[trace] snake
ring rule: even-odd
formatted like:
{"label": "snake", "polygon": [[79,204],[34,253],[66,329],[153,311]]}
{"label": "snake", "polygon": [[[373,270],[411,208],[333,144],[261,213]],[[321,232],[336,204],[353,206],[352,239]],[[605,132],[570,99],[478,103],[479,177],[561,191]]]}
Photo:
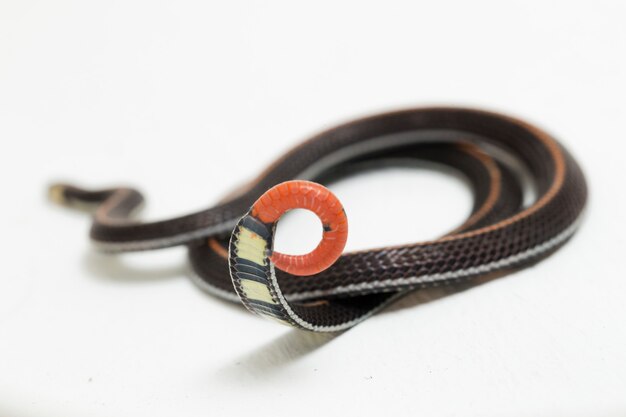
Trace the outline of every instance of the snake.
{"label": "snake", "polygon": [[[318,133],[282,155],[253,179],[211,207],[198,212],[169,219],[148,222],[137,219],[136,212],[144,203],[143,195],[133,188],[119,187],[91,190],[64,183],[53,184],[48,191],[53,201],[66,206],[88,210],[92,216],[90,239],[96,249],[111,253],[152,250],[180,245],[187,245],[193,280],[203,289],[223,299],[243,304],[251,312],[274,321],[313,332],[337,332],[349,329],[410,292],[434,286],[457,285],[495,273],[503,275],[538,262],[561,248],[574,234],[583,220],[588,193],[585,177],[578,163],[562,144],[540,128],[515,117],[481,109],[453,107],[423,107],[377,114],[347,122]],[[337,180],[393,165],[413,164],[450,170],[465,178],[475,200],[468,218],[459,226],[435,239],[343,253],[348,234],[348,213],[358,211],[360,207],[345,207],[326,186]],[[307,255],[289,255],[273,251],[276,225],[285,212],[298,208],[313,211],[320,219],[323,229],[321,243]],[[408,198],[428,199],[419,189],[405,189]],[[237,156],[247,149],[235,149],[231,169],[237,169]],[[408,213],[404,222],[419,221],[415,214]]]}

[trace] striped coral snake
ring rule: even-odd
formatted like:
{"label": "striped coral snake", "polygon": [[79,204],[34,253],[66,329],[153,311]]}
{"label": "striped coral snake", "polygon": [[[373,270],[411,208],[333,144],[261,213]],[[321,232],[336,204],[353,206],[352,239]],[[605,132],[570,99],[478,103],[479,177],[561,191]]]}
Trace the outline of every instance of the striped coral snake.
{"label": "striped coral snake", "polygon": [[[386,305],[413,290],[430,286],[454,284],[497,271],[507,272],[534,263],[555,251],[571,237],[579,225],[587,197],[586,183],[580,167],[564,147],[540,129],[512,117],[480,110],[460,108],[420,108],[380,114],[343,124],[320,133],[284,154],[245,187],[215,206],[199,212],[168,220],[145,222],[133,221],[130,216],[143,200],[140,193],[128,187],[91,191],[64,184],[52,185],[49,193],[55,201],[68,206],[90,207],[94,215],[90,238],[97,248],[110,252],[137,251],[187,244],[195,281],[208,291],[229,300],[241,301],[252,312],[273,320],[311,331],[339,331],[355,325]],[[473,191],[474,203],[470,216],[460,227],[435,240],[341,254],[349,231],[345,211],[335,196],[321,185],[364,168],[414,160],[449,166],[466,177]],[[305,208],[317,214],[324,227],[322,241],[311,254],[295,256],[282,254],[272,251],[276,224],[283,213],[294,208]],[[405,191],[426,199],[417,188]],[[360,207],[348,207],[346,211],[357,211]]]}

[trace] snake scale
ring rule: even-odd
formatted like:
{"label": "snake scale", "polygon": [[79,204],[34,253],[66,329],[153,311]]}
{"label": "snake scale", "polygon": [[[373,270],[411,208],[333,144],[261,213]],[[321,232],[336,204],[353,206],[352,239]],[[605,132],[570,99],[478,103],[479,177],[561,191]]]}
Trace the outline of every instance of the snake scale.
{"label": "snake scale", "polygon": [[[587,199],[586,181],[579,165],[563,146],[545,132],[516,118],[487,111],[462,108],[419,108],[374,115],[335,127],[318,134],[283,155],[246,186],[211,208],[177,218],[152,222],[136,222],[130,217],[144,199],[135,189],[119,188],[92,191],[65,184],[50,187],[50,194],[56,202],[69,206],[92,208],[91,240],[98,249],[109,252],[142,251],[187,244],[195,281],[211,293],[232,301],[241,301],[250,310],[265,317],[303,329],[314,331],[341,331],[357,324],[391,302],[413,290],[436,285],[449,285],[498,271],[509,271],[539,261],[559,248],[574,234],[580,222]],[[466,177],[473,191],[474,203],[469,217],[461,226],[435,240],[340,254],[342,247],[329,245],[321,249],[325,266],[318,268],[307,264],[309,258],[296,259],[302,273],[285,272],[289,266],[276,267],[280,258],[273,251],[273,237],[279,216],[296,203],[330,219],[324,226],[325,243],[345,239],[347,223],[339,202],[315,183],[327,183],[367,167],[407,160],[425,161],[449,166]],[[277,211],[272,202],[283,207]]]}

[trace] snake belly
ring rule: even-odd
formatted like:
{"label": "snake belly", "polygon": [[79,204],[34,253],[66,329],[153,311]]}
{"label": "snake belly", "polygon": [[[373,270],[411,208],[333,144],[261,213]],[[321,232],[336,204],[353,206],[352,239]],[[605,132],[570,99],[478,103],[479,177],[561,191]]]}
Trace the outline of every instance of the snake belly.
{"label": "snake belly", "polygon": [[[436,285],[450,285],[495,272],[506,272],[539,261],[560,247],[573,235],[581,221],[587,198],[586,182],[578,164],[565,148],[547,133],[521,120],[492,112],[461,108],[420,108],[381,114],[353,121],[322,132],[286,153],[246,186],[215,206],[199,212],[171,219],[152,222],[137,222],[130,217],[143,201],[141,194],[130,187],[91,191],[65,184],[50,187],[51,197],[61,204],[93,210],[91,240],[98,249],[109,252],[150,250],[178,245],[188,245],[194,280],[204,289],[227,300],[241,302],[253,312],[305,330],[318,331],[340,331],[355,325],[386,305],[413,290]],[[287,180],[309,180],[324,184],[380,165],[403,164],[416,161],[448,167],[466,178],[475,197],[471,214],[462,225],[435,240],[342,254],[330,267],[313,275],[297,276],[274,268],[271,258],[275,223],[250,225],[250,209],[266,191]],[[260,277],[249,289],[242,288],[233,249],[239,240],[244,226],[261,236],[265,242],[258,265],[246,265]],[[529,190],[535,196],[528,202]]]}

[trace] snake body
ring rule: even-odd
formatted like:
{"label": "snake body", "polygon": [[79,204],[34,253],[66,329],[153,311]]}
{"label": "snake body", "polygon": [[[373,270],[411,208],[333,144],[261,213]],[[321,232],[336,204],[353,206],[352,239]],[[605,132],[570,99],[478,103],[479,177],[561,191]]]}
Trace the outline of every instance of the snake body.
{"label": "snake body", "polygon": [[[149,250],[184,244],[188,246],[195,279],[204,289],[229,300],[240,300],[254,312],[303,329],[315,331],[337,331],[349,328],[409,291],[429,286],[452,284],[497,271],[507,271],[533,263],[554,252],[572,236],[580,223],[587,198],[586,182],[578,164],[563,146],[542,130],[515,118],[486,111],[461,108],[422,108],[375,115],[329,129],[304,142],[278,159],[245,187],[218,205],[200,212],[168,220],[144,223],[131,220],[130,214],[144,201],[140,193],[130,187],[91,191],[63,184],[53,186],[50,193],[56,201],[71,206],[92,206],[94,211],[91,239],[97,248],[110,252]],[[373,249],[343,254],[328,268],[312,275],[296,276],[275,268],[271,258],[274,222],[264,223],[256,231],[265,236],[260,268],[249,264],[248,273],[254,270],[261,286],[247,292],[241,288],[241,267],[236,258],[242,222],[250,222],[250,209],[266,191],[283,182],[298,179],[325,183],[375,165],[417,160],[446,165],[468,178],[475,200],[471,214],[460,227],[433,241]],[[534,196],[531,202],[524,198],[530,190]],[[406,191],[419,194],[419,189]],[[359,207],[346,207],[349,212]]]}

